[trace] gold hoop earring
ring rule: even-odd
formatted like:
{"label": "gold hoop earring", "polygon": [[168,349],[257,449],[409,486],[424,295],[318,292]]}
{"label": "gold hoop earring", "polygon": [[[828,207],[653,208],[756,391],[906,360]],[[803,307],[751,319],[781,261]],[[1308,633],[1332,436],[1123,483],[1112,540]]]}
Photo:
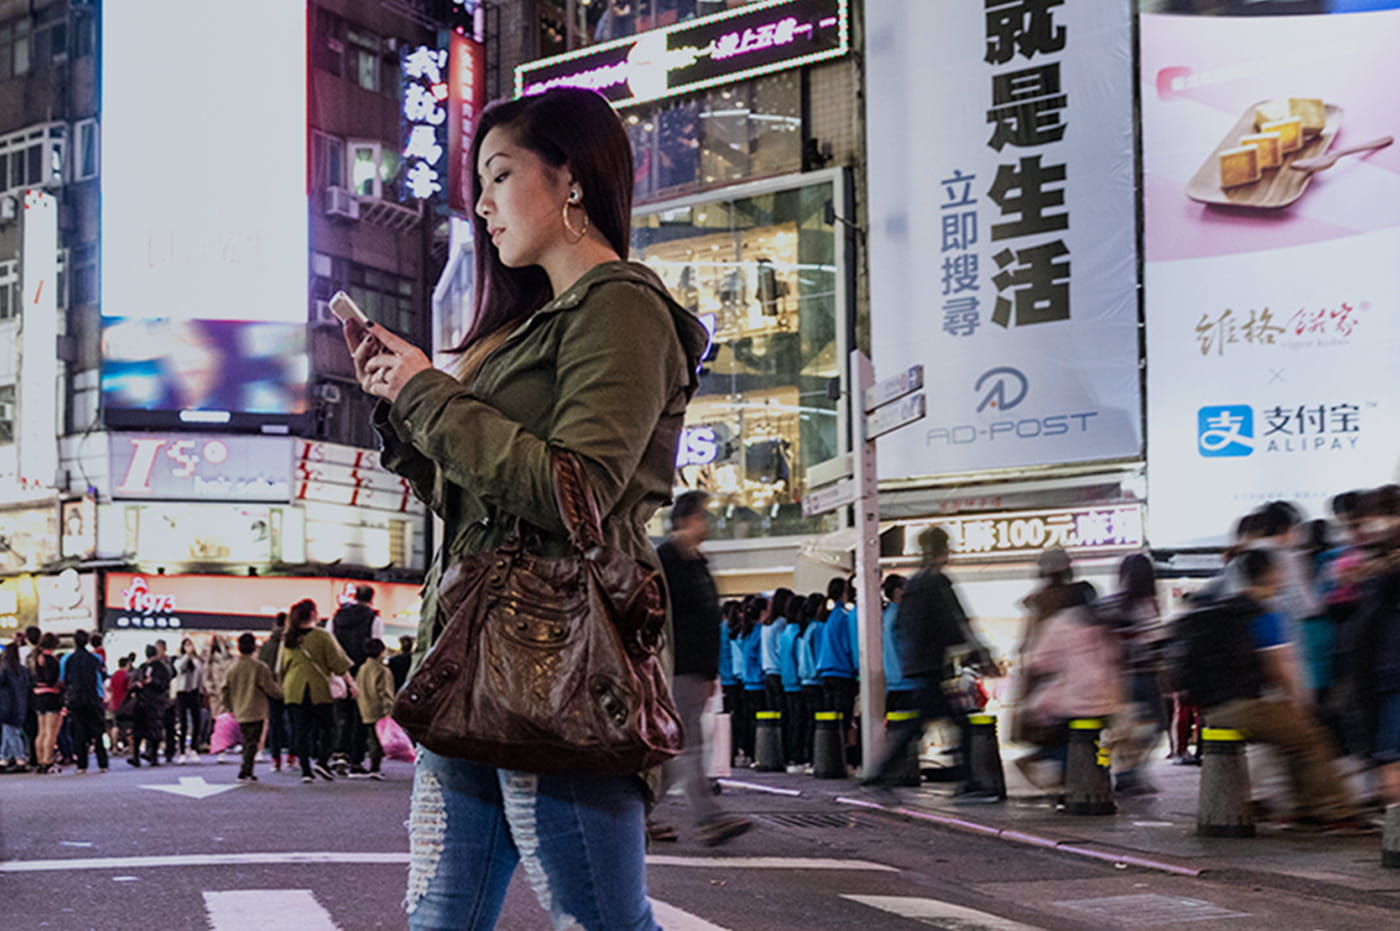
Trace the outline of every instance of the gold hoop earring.
{"label": "gold hoop earring", "polygon": [[589,218],[586,210],[584,211],[582,229],[575,231],[569,219],[569,210],[572,204],[566,201],[562,210],[562,220],[567,233],[566,237],[571,244],[577,244],[585,237],[589,227]]}

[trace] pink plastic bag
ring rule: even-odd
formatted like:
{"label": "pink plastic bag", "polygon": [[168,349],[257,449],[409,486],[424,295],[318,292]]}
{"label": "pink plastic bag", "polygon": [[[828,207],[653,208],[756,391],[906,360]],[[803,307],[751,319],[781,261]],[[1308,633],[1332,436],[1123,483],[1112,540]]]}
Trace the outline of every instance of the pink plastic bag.
{"label": "pink plastic bag", "polygon": [[224,713],[215,718],[210,744],[210,753],[219,754],[242,742],[241,728],[232,713]]}
{"label": "pink plastic bag", "polygon": [[385,717],[376,722],[375,727],[376,736],[380,744],[386,758],[408,762],[416,762],[416,752],[411,741],[401,727],[391,717]]}

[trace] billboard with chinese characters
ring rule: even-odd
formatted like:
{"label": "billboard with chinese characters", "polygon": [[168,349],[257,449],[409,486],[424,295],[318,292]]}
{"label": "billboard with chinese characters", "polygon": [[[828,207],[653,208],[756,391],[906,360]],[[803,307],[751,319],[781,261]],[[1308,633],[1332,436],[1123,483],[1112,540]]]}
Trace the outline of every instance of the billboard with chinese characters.
{"label": "billboard with chinese characters", "polygon": [[113,499],[286,502],[292,500],[292,439],[284,437],[194,434],[112,433],[108,434]]}
{"label": "billboard with chinese characters", "polygon": [[403,48],[400,61],[403,91],[402,111],[404,140],[402,182],[405,199],[432,200],[444,187],[447,145],[449,82],[448,51],[426,46]]}
{"label": "billboard with chinese characters", "polygon": [[[295,0],[241,0],[237,3],[145,0],[103,5],[101,31],[101,301],[103,317],[103,411],[109,426],[146,427],[182,422],[247,428],[291,422],[305,411],[305,331],[308,314],[307,87],[307,6]],[[237,374],[249,364],[259,367],[243,386]]]}
{"label": "billboard with chinese characters", "polygon": [[952,559],[983,559],[991,557],[1033,557],[1048,548],[1058,547],[1075,554],[1103,554],[1141,550],[1145,543],[1142,508],[1137,502],[1092,507],[1003,512],[954,516],[931,521],[901,522],[904,529],[904,556],[921,556],[917,541],[919,533],[930,526],[939,525],[949,533]]}
{"label": "billboard with chinese characters", "polygon": [[[1332,4],[1369,11],[1311,15],[1141,15],[1141,37],[1145,276],[1148,359],[1149,534],[1154,547],[1218,545],[1226,540],[1237,518],[1270,499],[1292,500],[1310,516],[1326,516],[1328,499],[1341,491],[1395,481],[1400,460],[1400,414],[1393,373],[1400,332],[1400,147],[1360,151],[1321,173],[1294,168],[1292,163],[1393,135],[1400,127],[1400,100],[1377,75],[1391,74],[1400,31],[1397,3]],[[1288,5],[1260,4],[1251,13],[1285,11]]]}
{"label": "billboard with chinese characters", "polygon": [[1130,0],[1059,4],[1021,0],[884,0],[866,5],[867,36],[872,356],[878,377],[923,363],[929,407],[926,420],[879,440],[882,480],[1135,457],[1141,448]]}
{"label": "billboard with chinese characters", "polygon": [[620,108],[736,82],[764,74],[843,56],[850,51],[850,16],[848,0],[762,0],[732,9],[521,65],[515,69],[515,96],[528,96],[561,86],[583,87],[596,91]]}

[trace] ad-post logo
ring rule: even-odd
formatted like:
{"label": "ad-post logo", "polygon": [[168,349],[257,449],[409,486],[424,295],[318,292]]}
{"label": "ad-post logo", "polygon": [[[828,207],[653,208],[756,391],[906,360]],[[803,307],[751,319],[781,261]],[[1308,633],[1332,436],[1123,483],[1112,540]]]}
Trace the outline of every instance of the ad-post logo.
{"label": "ad-post logo", "polygon": [[1255,450],[1255,435],[1253,409],[1247,405],[1204,406],[1198,410],[1198,450],[1203,457],[1238,457],[1251,455]]}
{"label": "ad-post logo", "polygon": [[[981,401],[976,409],[979,414],[989,406],[1005,411],[1018,406],[1025,398],[1028,392],[1028,379],[1021,371],[1009,366],[999,366],[984,372],[975,383],[974,390],[981,394]],[[1013,394],[1008,399],[1008,385]]]}

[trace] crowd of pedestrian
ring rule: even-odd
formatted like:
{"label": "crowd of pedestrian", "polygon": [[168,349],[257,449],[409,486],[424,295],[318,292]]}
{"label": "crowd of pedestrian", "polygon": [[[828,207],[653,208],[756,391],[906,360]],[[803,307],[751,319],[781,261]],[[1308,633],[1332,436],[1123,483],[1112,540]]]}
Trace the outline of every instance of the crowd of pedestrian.
{"label": "crowd of pedestrian", "polygon": [[227,752],[240,751],[239,781],[256,782],[255,763],[270,762],[274,771],[299,770],[303,782],[332,781],[337,777],[381,779],[385,751],[377,731],[387,726],[396,691],[407,678],[413,638],[399,637],[399,652],[388,656],[370,586],[362,585],[354,601],[340,608],[324,630],[314,602],[305,599],[278,615],[262,642],[251,632],[236,637],[235,646],[216,633],[203,651],[187,636],[173,656],[162,638],[145,647],[142,660],[133,653],[116,658],[116,670],[109,671],[101,635],[77,629],[65,651],[57,634],[29,626],[0,652],[0,774],[89,772],[89,758],[95,758],[97,773],[107,773],[112,756],[125,756],[132,767],[199,764],[203,752],[224,764]]}

